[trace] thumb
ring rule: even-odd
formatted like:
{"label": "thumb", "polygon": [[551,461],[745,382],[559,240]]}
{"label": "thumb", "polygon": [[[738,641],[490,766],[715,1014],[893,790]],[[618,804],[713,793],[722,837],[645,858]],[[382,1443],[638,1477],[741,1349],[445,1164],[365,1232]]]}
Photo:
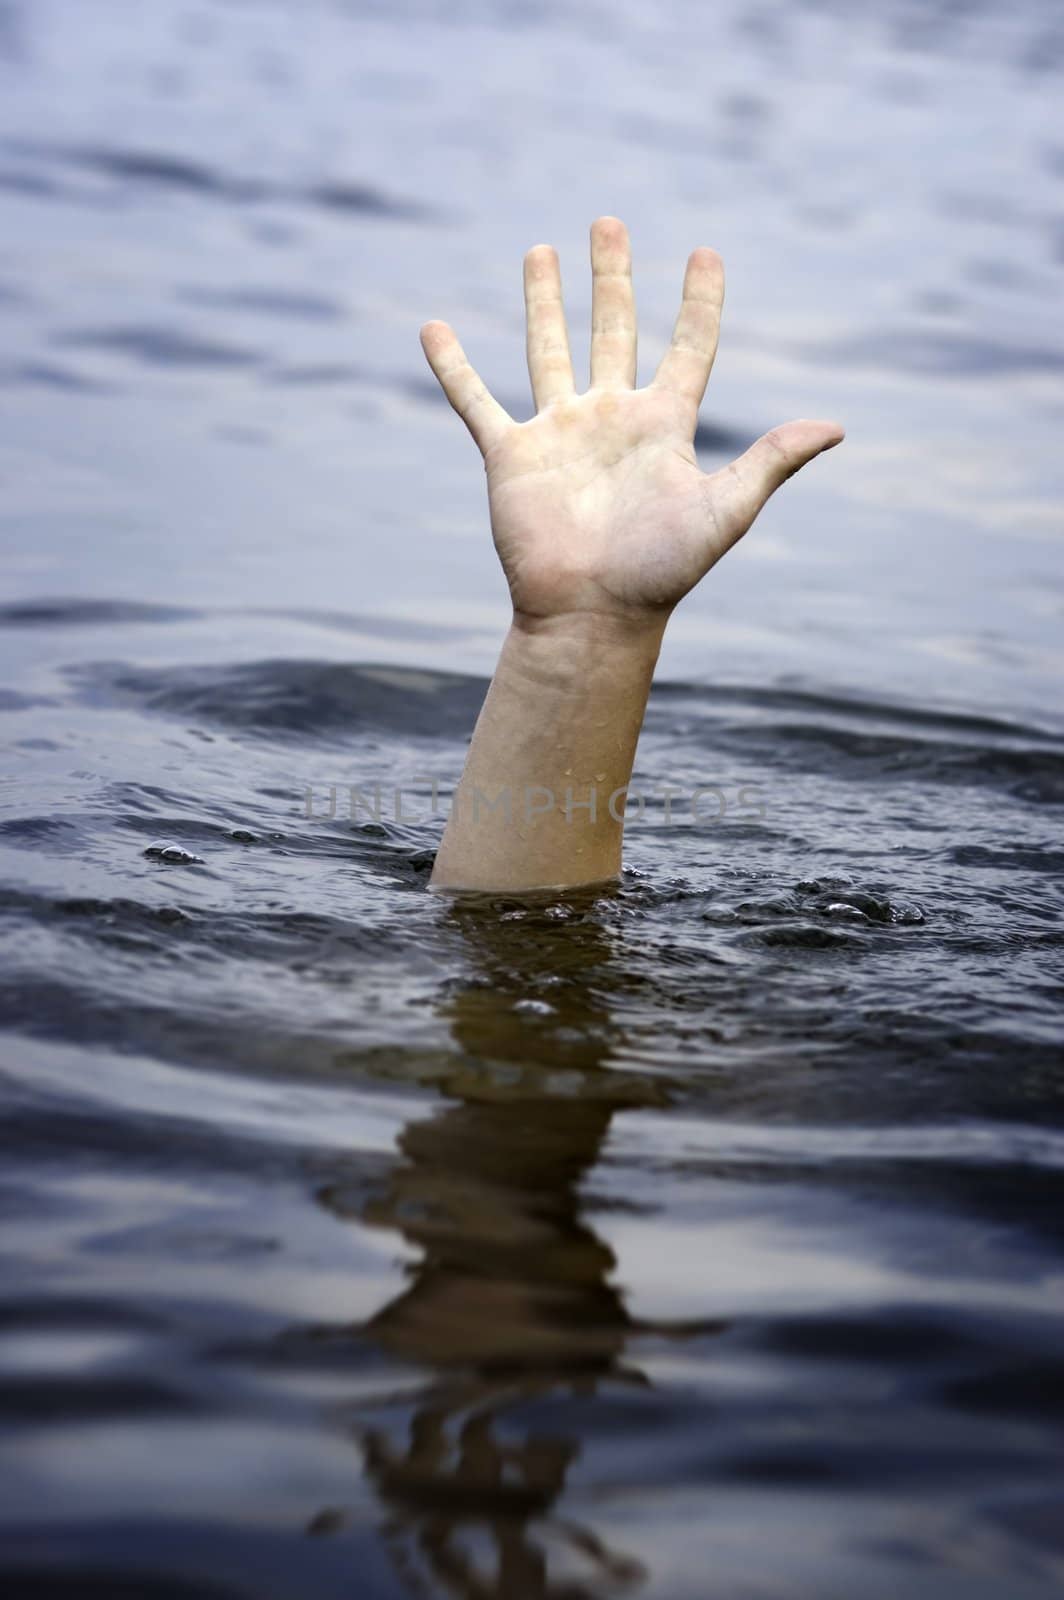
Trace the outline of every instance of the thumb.
{"label": "thumb", "polygon": [[814,457],[838,444],[844,437],[843,427],[835,421],[798,419],[776,427],[757,440],[746,452],[718,474],[722,512],[718,519],[728,549],[746,532],[771,495],[789,478]]}

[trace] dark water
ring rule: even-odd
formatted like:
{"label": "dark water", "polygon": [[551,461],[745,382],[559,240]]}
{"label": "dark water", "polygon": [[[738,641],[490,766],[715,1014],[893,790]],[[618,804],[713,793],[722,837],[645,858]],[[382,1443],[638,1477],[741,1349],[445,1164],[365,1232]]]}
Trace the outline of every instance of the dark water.
{"label": "dark water", "polygon": [[[1062,144],[1054,120],[1064,42],[1053,6],[657,7],[224,3],[77,6],[0,4],[0,324],[3,328],[0,907],[0,1568],[5,1596],[287,1599],[410,1595],[701,1600],[1048,1600],[1064,1582],[1064,828],[1059,334]],[[840,413],[851,436],[819,476],[793,486],[678,619],[638,756],[647,812],[629,826],[624,882],[604,893],[456,901],[425,893],[446,792],[457,776],[502,621],[475,460],[426,390],[413,333],[424,315],[451,315],[506,400],[521,393],[514,259],[540,234],[566,246],[577,322],[583,227],[604,209],[631,221],[649,346],[667,325],[680,260],[694,242],[721,244],[734,273],[733,313],[700,444],[710,460],[788,413]]]}

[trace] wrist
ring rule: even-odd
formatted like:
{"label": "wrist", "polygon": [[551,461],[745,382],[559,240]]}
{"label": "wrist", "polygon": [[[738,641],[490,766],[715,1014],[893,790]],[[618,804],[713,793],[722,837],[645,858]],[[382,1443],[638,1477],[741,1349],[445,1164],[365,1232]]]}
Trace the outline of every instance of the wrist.
{"label": "wrist", "polygon": [[515,609],[505,650],[554,677],[635,667],[652,672],[659,654],[671,609],[652,612],[614,612],[578,611],[535,616]]}

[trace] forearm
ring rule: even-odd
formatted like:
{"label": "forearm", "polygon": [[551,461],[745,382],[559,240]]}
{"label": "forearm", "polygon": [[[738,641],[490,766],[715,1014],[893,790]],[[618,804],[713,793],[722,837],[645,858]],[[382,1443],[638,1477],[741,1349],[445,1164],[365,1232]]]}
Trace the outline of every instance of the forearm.
{"label": "forearm", "polygon": [[431,879],[433,887],[483,890],[565,886],[608,880],[620,872],[625,798],[666,616],[637,619],[592,615],[513,623],[476,727]]}

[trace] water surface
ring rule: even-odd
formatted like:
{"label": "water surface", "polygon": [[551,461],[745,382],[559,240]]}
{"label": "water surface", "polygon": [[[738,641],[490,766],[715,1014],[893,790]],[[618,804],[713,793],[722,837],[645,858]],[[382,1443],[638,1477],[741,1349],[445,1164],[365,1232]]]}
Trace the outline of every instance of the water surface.
{"label": "water surface", "polygon": [[[1059,305],[1063,147],[1054,119],[1064,42],[1050,4],[655,7],[161,1],[152,7],[0,4],[0,454],[6,595],[0,614],[0,1109],[0,1571],[12,1596],[295,1600],[372,1595],[869,1600],[1046,1600],[1061,1589],[1064,807]],[[455,901],[425,893],[433,853],[504,620],[475,456],[419,365],[418,322],[448,316],[505,403],[525,415],[517,261],[539,236],[561,245],[577,335],[586,324],[585,225],[604,210],[624,215],[635,239],[646,371],[668,330],[684,255],[699,241],[720,246],[731,270],[727,330],[698,442],[708,465],[788,414],[840,414],[848,443],[775,500],[751,536],[677,616],[637,760],[647,811],[629,826],[623,881],[604,892]]]}

